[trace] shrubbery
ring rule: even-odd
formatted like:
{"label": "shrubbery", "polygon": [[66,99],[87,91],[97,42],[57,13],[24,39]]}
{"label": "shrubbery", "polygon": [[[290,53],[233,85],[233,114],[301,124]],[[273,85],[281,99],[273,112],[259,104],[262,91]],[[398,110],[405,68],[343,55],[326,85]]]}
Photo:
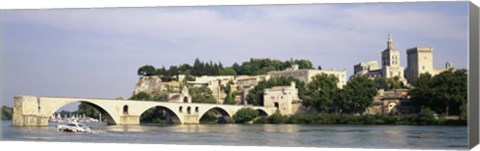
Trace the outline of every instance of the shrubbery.
{"label": "shrubbery", "polygon": [[13,109],[10,107],[6,106],[2,106],[1,111],[1,120],[11,120],[12,118],[13,113]]}
{"label": "shrubbery", "polygon": [[236,114],[233,117],[234,121],[238,123],[245,123],[250,121],[254,119],[258,116],[258,112],[255,110],[251,108],[243,108],[239,110],[238,110]]}
{"label": "shrubbery", "polygon": [[288,116],[284,116],[276,113],[268,117],[261,117],[254,121],[255,124],[321,124],[335,124],[358,125],[466,125],[466,122],[463,120],[448,120],[442,117],[436,118],[431,110],[425,109],[422,113],[417,115],[413,114],[399,115],[386,115],[380,114],[372,115],[338,114],[323,114],[325,113],[304,115],[299,114]]}

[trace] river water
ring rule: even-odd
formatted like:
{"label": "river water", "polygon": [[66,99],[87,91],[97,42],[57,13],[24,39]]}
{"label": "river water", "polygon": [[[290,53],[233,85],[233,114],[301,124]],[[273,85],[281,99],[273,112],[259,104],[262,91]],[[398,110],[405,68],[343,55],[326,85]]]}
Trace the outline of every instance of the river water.
{"label": "river water", "polygon": [[65,142],[84,142],[107,143],[137,143],[160,144],[181,144],[204,145],[223,145],[246,146],[277,146],[300,147],[327,147],[350,148],[386,148],[419,149],[467,149],[468,145],[468,134],[466,126],[373,126],[369,125],[365,126],[337,125],[290,125],[254,124],[250,125],[236,124],[212,124],[190,125],[148,125],[126,126],[108,126],[100,124],[86,123],[93,128],[93,133],[67,133],[57,131],[53,122],[49,127],[37,128],[16,128],[12,127],[11,121],[2,121],[2,140],[42,141]]}

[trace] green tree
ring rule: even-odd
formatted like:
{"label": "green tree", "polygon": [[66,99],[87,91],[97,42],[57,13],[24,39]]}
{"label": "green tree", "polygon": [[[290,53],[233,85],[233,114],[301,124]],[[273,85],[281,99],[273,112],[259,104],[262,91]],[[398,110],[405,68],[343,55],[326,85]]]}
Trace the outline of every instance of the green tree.
{"label": "green tree", "polygon": [[150,65],[147,65],[140,67],[137,72],[138,75],[141,76],[149,76],[157,74],[157,72],[155,68],[156,67],[154,67]]}
{"label": "green tree", "polygon": [[338,90],[337,85],[338,79],[333,75],[321,74],[313,77],[311,82],[307,84],[306,94],[304,98],[304,104],[307,106],[314,106],[322,112],[330,112],[334,110],[334,96]]}
{"label": "green tree", "polygon": [[390,90],[390,87],[388,83],[387,78],[382,77],[380,78],[376,78],[375,80],[377,88],[378,89]]}
{"label": "green tree", "polygon": [[467,103],[467,71],[464,69],[460,69],[456,70],[450,69],[439,74],[433,77],[428,74],[422,74],[417,80],[413,81],[413,89],[410,90],[412,101],[420,107],[428,107],[439,113],[443,113],[447,116],[451,114],[457,115],[461,115],[461,106]]}
{"label": "green tree", "polygon": [[145,101],[152,100],[152,98],[148,93],[144,92],[139,92],[141,93],[136,94],[129,98],[129,100],[143,100]]}
{"label": "green tree", "polygon": [[192,102],[195,103],[210,103],[214,104],[217,102],[212,92],[209,88],[205,87],[190,87],[189,90],[189,92],[192,97]]}
{"label": "green tree", "polygon": [[258,116],[258,112],[255,110],[251,108],[243,108],[239,110],[238,110],[234,116],[233,114],[233,119],[238,123],[244,123],[250,121],[254,119]]}
{"label": "green tree", "polygon": [[413,89],[410,89],[409,92],[411,99],[415,105],[420,107],[421,108],[429,106],[431,106],[432,101],[434,97],[432,93],[432,77],[429,73],[425,73],[420,75],[418,79],[414,80],[412,83]]}
{"label": "green tree", "polygon": [[229,81],[226,86],[225,85],[224,91],[226,94],[226,95],[225,99],[224,104],[236,104],[236,102],[234,96],[233,97],[234,92],[232,92],[231,86],[233,83],[233,81]]}
{"label": "green tree", "polygon": [[235,70],[233,68],[229,67],[225,68],[220,68],[219,75],[236,75],[237,74]]}
{"label": "green tree", "polygon": [[447,117],[451,112],[459,116],[459,107],[467,102],[467,70],[455,70],[450,69],[439,74],[434,77],[432,82],[432,86],[434,91],[432,91],[436,103],[437,111],[445,113]]}
{"label": "green tree", "polygon": [[12,118],[13,112],[13,108],[6,106],[2,106],[1,111],[1,120],[11,120]]}
{"label": "green tree", "polygon": [[[81,102],[78,106],[78,111],[77,109],[78,114],[85,114],[85,116],[94,118],[98,119],[101,114],[102,113],[93,106],[87,103],[83,102]],[[104,115],[106,114],[102,115],[102,119],[106,119],[106,115]]]}
{"label": "green tree", "polygon": [[356,76],[348,81],[346,86],[344,86],[343,91],[338,91],[340,92],[336,95],[345,95],[343,96],[336,96],[335,98],[340,99],[338,100],[337,100],[341,106],[342,112],[347,113],[363,113],[368,106],[372,105],[373,101],[373,97],[377,94],[376,84],[374,80],[372,80],[365,76]]}
{"label": "green tree", "polygon": [[404,84],[401,82],[399,77],[397,76],[396,76],[392,78],[388,78],[387,81],[387,82],[389,86],[389,90],[396,89],[405,88]]}

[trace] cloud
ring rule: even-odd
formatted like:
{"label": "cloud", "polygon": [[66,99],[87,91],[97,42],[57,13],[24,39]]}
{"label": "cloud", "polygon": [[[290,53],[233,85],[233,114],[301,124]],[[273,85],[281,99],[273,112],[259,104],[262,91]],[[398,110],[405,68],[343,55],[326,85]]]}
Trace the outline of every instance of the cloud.
{"label": "cloud", "polygon": [[[466,67],[465,59],[467,54],[442,50],[466,49],[467,19],[466,3],[454,3],[457,5],[446,5],[442,3],[408,3],[380,4],[330,4],[308,5],[272,5],[250,6],[124,8],[92,9],[15,10],[2,10],[2,50],[9,59],[3,60],[3,66],[9,66],[6,80],[12,80],[8,86],[12,87],[23,79],[35,79],[28,71],[34,67],[38,75],[43,75],[42,84],[55,81],[55,87],[67,89],[60,83],[86,77],[85,81],[94,80],[98,88],[91,91],[73,89],[83,92],[78,95],[93,96],[109,96],[116,97],[121,92],[124,97],[128,97],[135,82],[135,68],[145,64],[151,64],[158,67],[192,62],[197,57],[206,60],[220,61],[227,66],[235,62],[246,61],[250,58],[273,58],[283,60],[295,58],[312,60],[315,66],[320,65],[324,68],[348,69],[348,74],[352,74],[352,66],[357,63],[363,61],[380,59],[380,53],[386,46],[386,37],[388,32],[393,32],[395,44],[400,51],[422,44],[431,45],[436,48],[435,54],[443,60],[448,56],[456,66]],[[62,81],[56,81],[40,71],[62,70],[62,66],[54,69],[50,66],[59,62],[72,72],[58,73],[57,77],[62,77]],[[109,76],[104,75],[98,76],[99,72],[114,75],[133,74],[114,79],[100,80]],[[105,85],[115,85],[117,89],[104,92]],[[39,88],[34,86],[22,85],[30,88],[32,93]],[[75,82],[71,85],[85,85],[93,83]],[[402,64],[406,64],[404,51],[402,53]],[[15,74],[23,74],[18,79],[13,78]],[[122,81],[130,81],[126,84],[117,84]],[[69,75],[65,73],[78,73],[81,75]],[[39,61],[33,66],[31,60]],[[11,91],[8,96],[18,93]],[[73,91],[63,93],[71,95]]]}

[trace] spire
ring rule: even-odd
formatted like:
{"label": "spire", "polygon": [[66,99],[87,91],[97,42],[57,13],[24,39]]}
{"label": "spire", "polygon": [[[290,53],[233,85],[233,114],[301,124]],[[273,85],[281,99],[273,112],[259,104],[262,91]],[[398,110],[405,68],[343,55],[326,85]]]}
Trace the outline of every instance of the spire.
{"label": "spire", "polygon": [[392,50],[393,48],[393,42],[391,32],[389,32],[388,36],[387,45],[387,49]]}

